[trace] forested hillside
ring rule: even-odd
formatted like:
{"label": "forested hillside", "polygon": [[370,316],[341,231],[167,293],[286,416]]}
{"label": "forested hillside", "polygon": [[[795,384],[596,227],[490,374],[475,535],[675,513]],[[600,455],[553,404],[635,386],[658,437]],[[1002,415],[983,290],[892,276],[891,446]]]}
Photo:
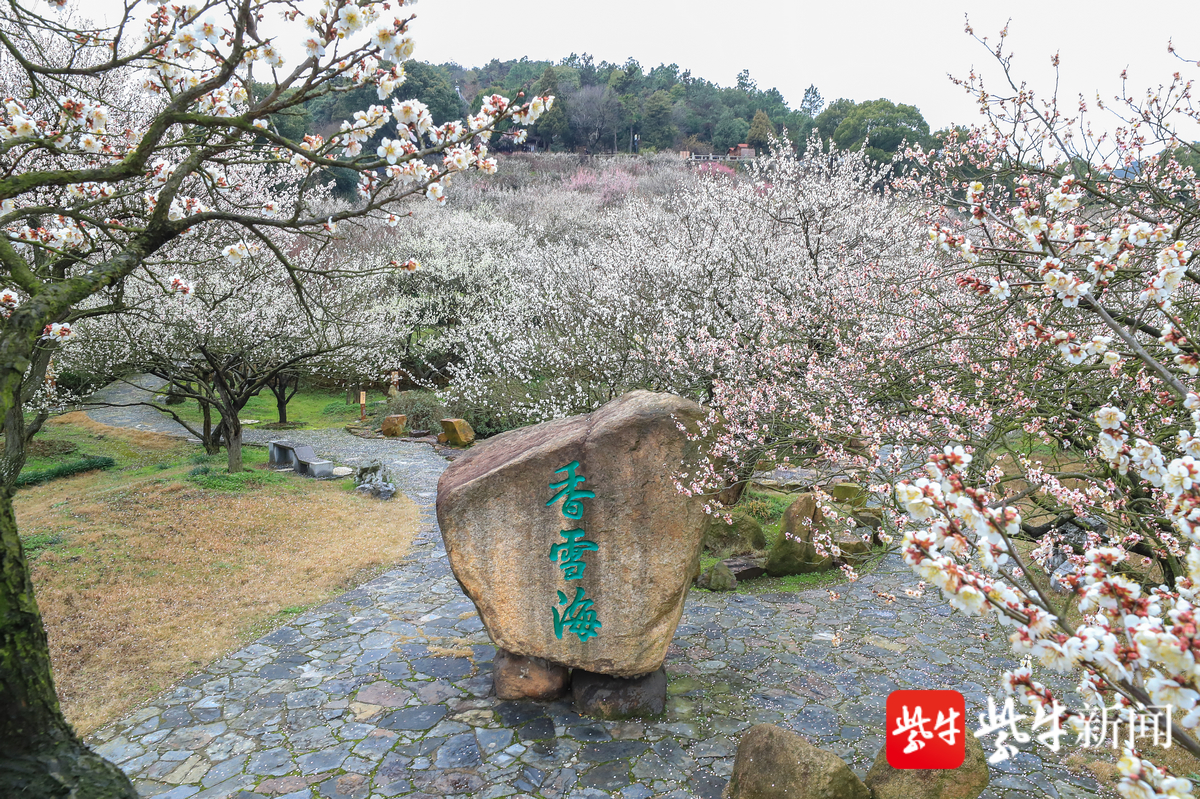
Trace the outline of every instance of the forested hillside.
{"label": "forested hillside", "polygon": [[[869,139],[869,152],[877,161],[889,158],[902,141],[928,143],[930,128],[916,107],[881,98],[859,102],[842,98],[827,103],[814,84],[792,106],[777,88],[761,89],[746,70],[739,74],[735,86],[722,87],[673,64],[646,69],[633,58],[620,65],[573,54],[560,62],[494,59],[485,66],[468,68],[452,63],[435,65],[414,61],[405,63],[407,79],[399,93],[425,102],[437,124],[478,110],[484,96],[497,93],[512,97],[522,90],[555,95],[555,106],[530,130],[529,143],[538,150],[593,152],[639,152],[673,150],[723,153],[740,142],[764,150],[769,135],[783,131],[802,148],[813,130],[842,148],[859,148]],[[378,101],[371,87],[362,88],[323,98],[283,124],[323,135],[332,134],[338,122]],[[509,144],[497,133],[491,147],[503,151]],[[376,139],[395,135],[389,125],[376,134]]]}

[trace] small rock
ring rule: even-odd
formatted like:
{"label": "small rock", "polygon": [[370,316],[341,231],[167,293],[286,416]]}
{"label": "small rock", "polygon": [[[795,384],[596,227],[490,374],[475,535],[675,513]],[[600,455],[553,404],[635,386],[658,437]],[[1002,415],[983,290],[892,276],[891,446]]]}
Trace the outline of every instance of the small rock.
{"label": "small rock", "polygon": [[356,489],[356,492],[385,501],[390,499],[396,494],[396,487],[390,483],[372,483],[359,485]]}
{"label": "small rock", "polygon": [[717,517],[712,517],[705,533],[703,546],[706,550],[724,555],[740,555],[767,549],[767,541],[761,523],[756,519],[743,511],[734,511],[730,522],[726,523],[724,519]]}
{"label": "small rock", "polygon": [[1085,551],[1089,531],[1102,535],[1107,532],[1108,525],[1103,519],[1096,517],[1083,516],[1072,519],[1051,531],[1063,537],[1065,546],[1077,554],[1081,554]]}
{"label": "small rock", "polygon": [[[469,424],[464,419],[441,419],[440,423],[444,432],[439,437],[439,443],[447,443],[453,446],[467,446],[475,441],[475,433]],[[441,440],[444,435],[446,440]]]}
{"label": "small rock", "polygon": [[887,763],[885,742],[864,781],[875,799],[976,799],[989,785],[988,766],[982,745],[976,737],[967,733],[965,759],[961,766],[954,769],[895,769]]}
{"label": "small rock", "polygon": [[826,487],[826,492],[836,501],[858,507],[865,505],[868,496],[862,486],[851,482],[839,482]]}
{"label": "small rock", "polygon": [[339,478],[345,477],[350,475],[354,472],[354,468],[342,466],[340,467],[335,467],[332,471],[332,476]]}
{"label": "small rock", "polygon": [[825,526],[824,517],[812,493],[800,495],[784,513],[781,535],[770,551],[765,566],[767,573],[773,576],[782,576],[828,570],[833,566],[832,556],[820,557],[812,543],[813,533]]}
{"label": "small rock", "polygon": [[839,559],[853,566],[857,566],[866,560],[870,553],[870,542],[873,538],[873,532],[868,528],[857,528],[852,531],[848,531],[843,528],[837,528],[832,533],[833,544],[837,546],[840,551]]}
{"label": "small rock", "polygon": [[871,792],[840,757],[813,746],[798,734],[770,724],[760,724],[751,728],[742,738],[738,746],[731,779],[726,792],[727,799],[871,799]]}
{"label": "small rock", "polygon": [[665,670],[660,667],[656,672],[633,678],[622,678],[575,669],[572,676],[572,690],[576,712],[596,718],[616,720],[634,717],[657,716],[664,711],[666,702],[667,682]]}
{"label": "small rock", "polygon": [[383,464],[377,461],[361,466],[357,467],[355,478],[356,483],[361,484],[365,482],[370,482],[382,478]]}
{"label": "small rock", "polygon": [[857,508],[850,514],[854,521],[861,526],[877,531],[882,527],[883,519],[882,512],[876,508]]}
{"label": "small rock", "polygon": [[729,569],[738,582],[743,581],[757,579],[766,573],[765,567],[766,557],[736,557],[726,559],[722,561]]}
{"label": "small rock", "polygon": [[382,434],[387,437],[397,437],[403,435],[407,420],[406,415],[390,415],[384,418],[381,430]]}
{"label": "small rock", "polygon": [[1070,553],[1069,547],[1055,547],[1052,554],[1044,566],[1047,573],[1052,574],[1067,560]]}
{"label": "small rock", "polygon": [[699,576],[696,583],[697,587],[707,589],[711,591],[726,591],[733,590],[737,584],[737,579],[727,565],[723,562],[719,562]]}
{"label": "small rock", "polygon": [[1074,588],[1065,581],[1065,578],[1076,575],[1077,571],[1075,565],[1068,560],[1064,560],[1054,571],[1051,575],[1050,580],[1050,585],[1051,589],[1059,593],[1066,594],[1074,592]]}
{"label": "small rock", "polygon": [[495,655],[493,677],[496,696],[503,700],[529,699],[550,700],[563,696],[568,691],[570,672],[566,667],[535,657],[519,656],[498,647]]}
{"label": "small rock", "polygon": [[396,493],[396,487],[389,479],[381,463],[376,462],[358,467],[355,477],[355,481],[357,485],[356,491],[361,494],[383,500],[391,499]]}

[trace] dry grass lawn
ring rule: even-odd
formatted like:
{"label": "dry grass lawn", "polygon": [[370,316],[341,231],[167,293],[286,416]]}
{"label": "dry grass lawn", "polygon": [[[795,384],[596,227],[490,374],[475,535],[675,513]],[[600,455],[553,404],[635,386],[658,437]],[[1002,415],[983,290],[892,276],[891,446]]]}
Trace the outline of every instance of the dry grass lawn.
{"label": "dry grass lawn", "polygon": [[[404,558],[419,523],[416,505],[401,496],[386,504],[354,495],[341,484],[288,478],[238,492],[205,490],[187,480],[188,465],[159,465],[156,471],[90,473],[18,492],[15,504],[23,539],[31,536],[43,544],[32,565],[38,600],[47,626],[58,692],[67,717],[82,734],[93,730],[303,608],[322,601]],[[100,425],[90,434],[123,437],[133,446],[175,449],[178,442],[148,433],[117,431]]]}

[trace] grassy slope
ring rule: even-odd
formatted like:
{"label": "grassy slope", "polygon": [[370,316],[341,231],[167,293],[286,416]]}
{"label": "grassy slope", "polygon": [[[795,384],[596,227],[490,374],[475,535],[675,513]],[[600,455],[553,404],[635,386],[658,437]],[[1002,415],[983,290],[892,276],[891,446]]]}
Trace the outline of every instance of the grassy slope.
{"label": "grassy slope", "polygon": [[72,415],[76,422],[50,424],[39,439],[75,443],[76,451],[34,459],[38,469],[89,454],[115,457],[118,466],[18,491],[15,503],[23,541],[30,558],[39,602],[49,634],[57,687],[69,720],[85,734],[302,609],[325,600],[403,558],[418,527],[416,507],[404,497],[384,504],[346,491],[346,481],[320,482],[255,469],[266,457],[263,448],[247,448],[247,473],[222,475],[224,455],[209,459],[197,447],[155,434],[109,428]]}

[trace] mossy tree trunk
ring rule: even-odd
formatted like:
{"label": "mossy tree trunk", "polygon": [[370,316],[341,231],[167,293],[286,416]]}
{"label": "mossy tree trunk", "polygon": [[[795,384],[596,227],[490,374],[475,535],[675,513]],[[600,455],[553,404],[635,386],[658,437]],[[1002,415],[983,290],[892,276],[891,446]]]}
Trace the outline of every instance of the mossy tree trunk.
{"label": "mossy tree trunk", "polygon": [[4,450],[0,462],[0,485],[12,486],[26,462],[28,445],[50,415],[44,410],[38,412],[30,419],[26,419],[24,407],[34,396],[45,380],[52,354],[52,347],[40,346],[35,349],[29,370],[22,374],[17,391],[20,400],[7,409],[3,417]]}
{"label": "mossy tree trunk", "polygon": [[[17,799],[135,799],[138,795],[127,777],[116,767],[86,747],[63,717],[54,686],[47,637],[35,596],[30,570],[20,539],[12,503],[12,487],[0,486],[0,797]],[[8,363],[0,366],[0,411],[8,421],[12,412],[20,412],[22,383],[31,362],[33,336],[5,336],[0,345],[0,358]]]}

